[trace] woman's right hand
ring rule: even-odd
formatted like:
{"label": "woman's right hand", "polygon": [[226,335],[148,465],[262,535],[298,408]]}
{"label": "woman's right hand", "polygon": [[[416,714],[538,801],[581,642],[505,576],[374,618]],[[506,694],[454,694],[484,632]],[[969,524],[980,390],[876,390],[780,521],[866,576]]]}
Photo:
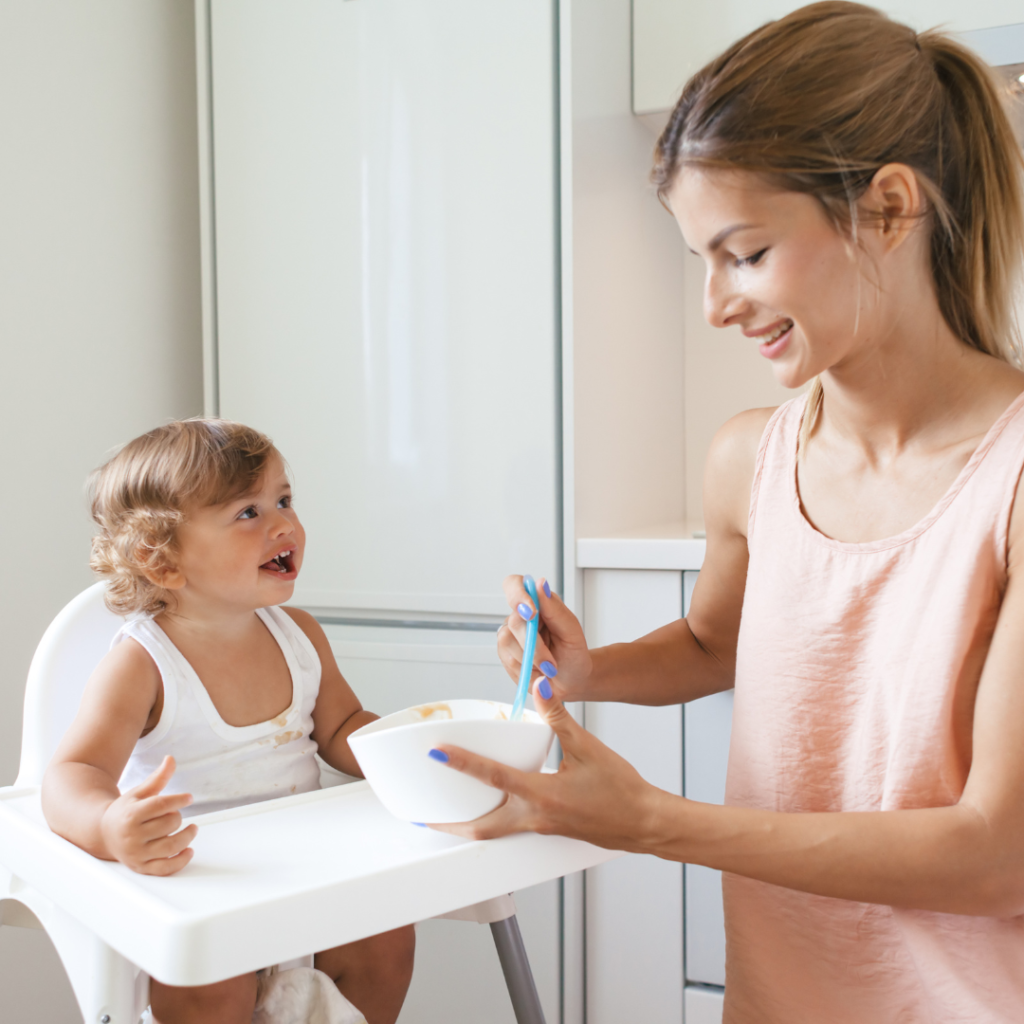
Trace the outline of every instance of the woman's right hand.
{"label": "woman's right hand", "polygon": [[199,829],[194,823],[182,829],[181,810],[193,801],[189,794],[162,794],[175,769],[174,759],[168,756],[154,773],[140,785],[126,792],[111,802],[102,816],[100,828],[109,855],[138,873],[163,876],[174,874],[188,864],[193,855],[190,845]]}
{"label": "woman's right hand", "polygon": [[[592,661],[580,622],[542,578],[537,587],[541,617],[530,687],[543,675],[550,679],[553,692],[559,700],[572,701],[583,699],[586,681],[592,671]],[[521,667],[528,620],[537,612],[520,575],[510,575],[504,580],[503,589],[512,612],[498,631],[498,654],[510,677],[517,683]]]}

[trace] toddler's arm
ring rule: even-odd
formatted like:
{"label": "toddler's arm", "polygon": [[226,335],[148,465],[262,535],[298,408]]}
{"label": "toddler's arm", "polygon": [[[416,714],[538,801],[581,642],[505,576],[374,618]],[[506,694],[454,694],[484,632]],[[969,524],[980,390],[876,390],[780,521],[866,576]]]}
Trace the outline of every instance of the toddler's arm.
{"label": "toddler's arm", "polygon": [[128,640],[118,645],[104,658],[88,682],[76,719],[60,744],[43,779],[42,808],[51,830],[100,859],[118,860],[140,873],[166,875],[180,870],[193,856],[189,846],[197,830],[193,824],[182,830],[180,810],[192,801],[188,794],[160,795],[174,771],[174,761],[169,757],[145,783],[122,795],[116,783],[155,709],[161,692],[159,673],[151,658],[137,642]]}
{"label": "toddler's arm", "polygon": [[285,606],[285,610],[307,636],[319,655],[322,667],[320,689],[313,713],[314,728],[312,737],[318,745],[318,753],[329,765],[351,776],[362,777],[362,773],[347,742],[350,733],[380,717],[362,709],[360,702],[341,673],[322,627],[308,612]]}

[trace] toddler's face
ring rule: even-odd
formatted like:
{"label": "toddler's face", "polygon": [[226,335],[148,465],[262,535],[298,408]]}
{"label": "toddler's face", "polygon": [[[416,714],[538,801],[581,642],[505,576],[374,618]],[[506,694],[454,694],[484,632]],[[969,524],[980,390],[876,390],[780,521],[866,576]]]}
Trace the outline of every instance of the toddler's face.
{"label": "toddler's face", "polygon": [[302,561],[305,539],[304,529],[291,503],[291,489],[282,460],[274,454],[254,491],[226,503],[197,510],[179,530],[177,568],[183,580],[178,591],[184,599],[241,609],[257,608],[280,604],[290,599]]}

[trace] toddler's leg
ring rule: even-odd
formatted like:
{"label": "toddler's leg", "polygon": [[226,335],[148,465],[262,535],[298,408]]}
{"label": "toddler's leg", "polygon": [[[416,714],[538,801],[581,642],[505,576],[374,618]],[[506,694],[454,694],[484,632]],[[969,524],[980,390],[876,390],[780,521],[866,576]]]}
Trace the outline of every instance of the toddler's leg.
{"label": "toddler's leg", "polygon": [[255,972],[205,986],[187,987],[166,986],[152,978],[150,989],[151,1007],[155,1024],[251,1024],[257,996],[257,980]]}
{"label": "toddler's leg", "polygon": [[415,945],[415,928],[411,925],[315,954],[314,965],[333,979],[343,995],[363,1013],[369,1024],[395,1024],[412,977]]}

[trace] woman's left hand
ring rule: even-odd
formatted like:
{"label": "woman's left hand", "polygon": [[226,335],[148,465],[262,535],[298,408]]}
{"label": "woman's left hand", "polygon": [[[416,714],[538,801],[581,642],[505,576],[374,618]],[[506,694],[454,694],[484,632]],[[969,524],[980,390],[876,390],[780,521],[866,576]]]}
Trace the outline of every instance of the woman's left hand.
{"label": "woman's left hand", "polygon": [[670,796],[646,782],[629,763],[581,727],[557,698],[544,699],[535,686],[535,704],[560,741],[563,759],[557,773],[526,773],[457,747],[445,746],[437,748],[447,754],[449,767],[466,773],[509,794],[503,806],[471,822],[430,826],[438,830],[475,839],[488,839],[525,831],[568,836],[610,849],[641,852],[654,844],[665,809],[661,801]]}

